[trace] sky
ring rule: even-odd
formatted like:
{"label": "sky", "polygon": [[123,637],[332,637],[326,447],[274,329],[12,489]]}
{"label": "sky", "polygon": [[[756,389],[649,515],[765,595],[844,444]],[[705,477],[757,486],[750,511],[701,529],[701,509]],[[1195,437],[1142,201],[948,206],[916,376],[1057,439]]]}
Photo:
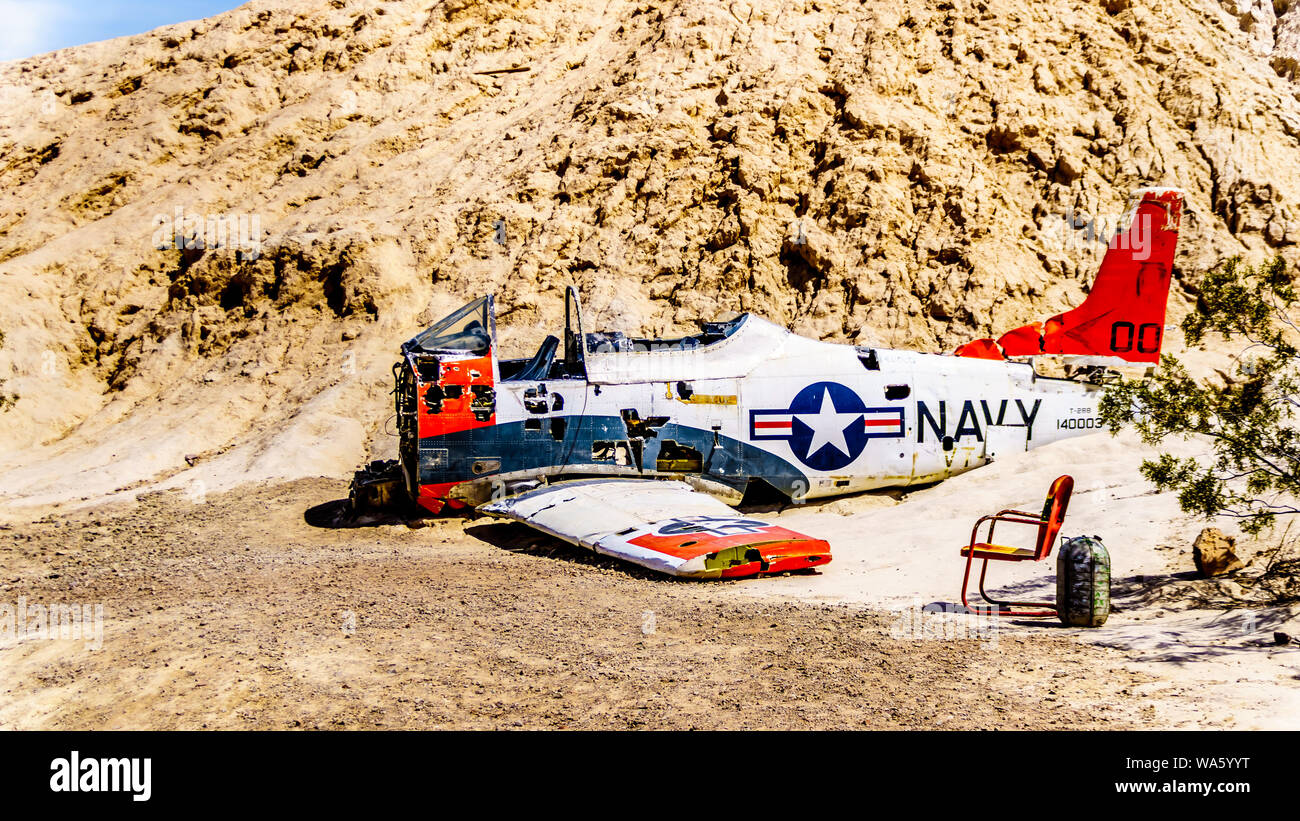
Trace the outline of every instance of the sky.
{"label": "sky", "polygon": [[0,0],[0,61],[18,59],[70,46],[145,32],[164,25],[207,17],[242,5],[245,0],[84,0]]}

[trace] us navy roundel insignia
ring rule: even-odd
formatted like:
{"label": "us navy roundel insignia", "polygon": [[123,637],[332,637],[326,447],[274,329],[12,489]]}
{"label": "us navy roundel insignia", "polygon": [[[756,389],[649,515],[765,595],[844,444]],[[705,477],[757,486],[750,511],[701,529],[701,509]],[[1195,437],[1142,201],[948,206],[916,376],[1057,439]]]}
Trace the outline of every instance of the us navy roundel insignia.
{"label": "us navy roundel insignia", "polygon": [[904,410],[902,406],[869,408],[853,390],[835,382],[824,381],[808,385],[795,395],[787,409],[750,410],[750,440],[787,439],[793,455],[805,465],[818,471],[833,471],[845,467],[858,458],[870,438],[901,438],[904,431]]}

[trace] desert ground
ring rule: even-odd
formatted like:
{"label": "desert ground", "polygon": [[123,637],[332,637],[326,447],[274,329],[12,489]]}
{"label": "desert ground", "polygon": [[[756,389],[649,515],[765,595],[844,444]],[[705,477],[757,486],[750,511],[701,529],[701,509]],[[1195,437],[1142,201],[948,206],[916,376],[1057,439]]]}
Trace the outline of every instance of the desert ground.
{"label": "desert ground", "polygon": [[[351,728],[796,729],[1294,728],[1300,720],[1300,651],[1272,641],[1297,609],[1227,610],[1217,581],[1195,581],[1188,554],[1195,523],[1182,521],[1172,500],[1145,490],[1131,476],[1139,444],[1102,434],[1056,444],[921,490],[855,496],[819,505],[751,511],[829,537],[836,558],[819,573],[729,582],[678,581],[589,553],[514,523],[463,516],[338,528],[335,514],[348,488],[338,477],[255,484],[202,496],[178,489],[140,492],[134,501],[85,505],[51,514],[12,518],[0,528],[0,547],[8,559],[0,590],[6,600],[101,603],[105,613],[101,648],[76,639],[7,641],[0,681],[0,727],[29,729]],[[1008,505],[1029,504],[1063,464],[1080,480],[1065,531],[1101,535],[1113,549],[1116,611],[1101,629],[1063,628],[1051,620],[1011,619],[981,633],[967,616],[927,612],[924,605],[954,601],[962,567],[956,551],[971,523],[1000,493]],[[1054,568],[1037,564],[1000,577],[1000,590],[1047,591]]]}
{"label": "desert ground", "polygon": [[[576,728],[971,728],[1134,727],[1157,719],[1157,703],[1180,692],[1149,673],[1119,669],[1124,654],[1040,631],[986,645],[980,638],[914,643],[890,638],[890,615],[851,604],[797,602],[757,594],[757,583],[709,584],[674,581],[587,554],[516,524],[448,519],[415,530],[400,524],[339,530],[314,528],[302,519],[303,505],[329,502],[347,491],[339,481],[303,480],[222,494],[196,505],[179,492],[159,493],[127,509],[98,509],[3,531],[6,547],[23,558],[5,592],[35,601],[102,600],[107,622],[102,649],[90,651],[78,641],[28,643],[4,649],[0,726],[15,728]],[[344,631],[345,613],[355,613],[355,631]]]}

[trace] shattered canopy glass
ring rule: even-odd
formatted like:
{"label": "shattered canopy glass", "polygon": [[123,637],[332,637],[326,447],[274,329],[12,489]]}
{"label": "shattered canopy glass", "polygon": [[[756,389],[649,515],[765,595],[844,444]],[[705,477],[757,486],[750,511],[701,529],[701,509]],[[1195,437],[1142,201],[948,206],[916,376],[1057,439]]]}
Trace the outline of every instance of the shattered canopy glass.
{"label": "shattered canopy glass", "polygon": [[406,350],[417,350],[425,352],[452,351],[486,354],[490,346],[490,338],[488,330],[488,317],[489,299],[485,296],[470,303],[436,323],[410,340],[402,347]]}

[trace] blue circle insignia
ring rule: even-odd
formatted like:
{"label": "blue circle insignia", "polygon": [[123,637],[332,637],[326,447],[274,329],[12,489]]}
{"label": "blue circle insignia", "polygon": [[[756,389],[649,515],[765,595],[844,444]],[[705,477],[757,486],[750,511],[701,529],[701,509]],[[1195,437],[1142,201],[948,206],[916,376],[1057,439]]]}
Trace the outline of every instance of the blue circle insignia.
{"label": "blue circle insignia", "polygon": [[865,404],[852,389],[834,382],[818,382],[807,386],[794,397],[789,408],[792,418],[789,442],[793,454],[808,467],[822,471],[834,471],[849,465],[863,452],[868,438],[864,424]]}

